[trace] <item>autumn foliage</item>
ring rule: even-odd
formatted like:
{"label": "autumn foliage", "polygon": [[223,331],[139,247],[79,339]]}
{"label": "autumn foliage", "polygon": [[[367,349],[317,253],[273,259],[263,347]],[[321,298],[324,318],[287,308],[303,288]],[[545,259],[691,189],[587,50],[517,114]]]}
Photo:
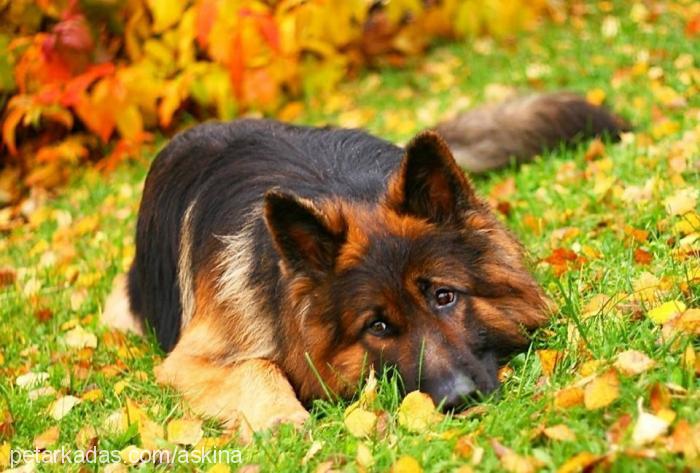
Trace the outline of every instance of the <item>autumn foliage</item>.
{"label": "autumn foliage", "polygon": [[140,145],[151,140],[154,130],[173,131],[186,118],[200,120],[212,117],[227,119],[252,111],[293,119],[295,110],[285,106],[291,98],[323,96],[333,90],[339,81],[364,66],[401,65],[407,57],[422,52],[435,37],[454,38],[487,33],[502,38],[532,25],[549,11],[545,1],[449,0],[439,1],[393,0],[388,2],[311,0],[257,1],[225,0],[127,0],[112,2],[87,0],[18,0],[0,3],[3,27],[0,31],[0,97],[2,128],[2,165],[23,179],[24,185],[49,187],[65,178],[71,164],[98,160],[101,168],[110,168],[139,149]]}

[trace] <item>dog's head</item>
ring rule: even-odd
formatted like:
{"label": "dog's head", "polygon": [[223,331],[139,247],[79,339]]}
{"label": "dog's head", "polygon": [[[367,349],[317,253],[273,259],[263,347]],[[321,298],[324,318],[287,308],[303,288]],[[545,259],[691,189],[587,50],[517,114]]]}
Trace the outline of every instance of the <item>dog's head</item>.
{"label": "dog's head", "polygon": [[[289,307],[300,329],[299,340],[291,340],[288,373],[303,400],[324,395],[317,376],[331,389],[342,394],[351,394],[366,366],[396,367],[407,390],[420,389],[447,406],[455,406],[477,391],[487,393],[497,387],[498,361],[528,344],[528,332],[545,322],[544,300],[540,288],[524,267],[522,249],[477,196],[439,135],[426,131],[408,145],[401,165],[390,179],[381,204],[352,203],[338,199],[317,203],[279,191],[271,191],[265,197],[265,219],[281,258],[282,274],[287,280]],[[313,363],[315,376],[296,362]]]}

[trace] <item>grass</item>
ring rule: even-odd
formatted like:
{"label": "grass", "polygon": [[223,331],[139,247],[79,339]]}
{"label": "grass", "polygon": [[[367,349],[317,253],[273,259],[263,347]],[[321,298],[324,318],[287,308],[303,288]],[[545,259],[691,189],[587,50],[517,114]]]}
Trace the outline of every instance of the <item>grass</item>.
{"label": "grass", "polygon": [[[262,471],[310,471],[330,465],[343,470],[361,470],[356,461],[358,449],[370,449],[374,470],[386,470],[404,455],[414,457],[425,471],[449,471],[471,463],[454,449],[459,438],[470,434],[484,451],[478,471],[499,471],[505,465],[490,443],[493,438],[523,456],[538,458],[544,470],[553,471],[580,452],[604,455],[612,449],[606,433],[625,413],[637,420],[639,399],[649,411],[652,387],[657,383],[682,386],[686,393],[673,395],[668,408],[676,414],[672,429],[682,420],[697,425],[700,420],[700,384],[696,373],[683,367],[683,354],[699,348],[698,339],[682,335],[670,341],[660,339],[660,327],[646,317],[647,310],[666,300],[681,300],[689,307],[700,307],[700,286],[689,275],[698,268],[697,247],[684,257],[678,255],[684,237],[675,226],[682,218],[668,213],[663,200],[680,189],[700,187],[700,72],[677,59],[686,54],[700,67],[698,43],[683,36],[685,4],[670,4],[659,18],[649,23],[632,20],[628,5],[600,3],[585,17],[546,27],[506,45],[484,41],[443,44],[405,69],[368,72],[324,100],[308,99],[300,123],[360,125],[385,138],[401,143],[454,108],[483,101],[494,83],[522,89],[567,89],[585,92],[601,88],[608,104],[635,124],[635,135],[621,144],[607,144],[604,158],[585,160],[586,144],[574,150],[555,150],[530,164],[474,179],[482,194],[510,203],[505,222],[528,248],[536,277],[559,307],[550,324],[536,336],[530,351],[514,358],[508,365],[513,370],[499,393],[483,401],[483,410],[467,418],[448,417],[428,432],[411,434],[393,422],[400,399],[392,382],[381,381],[378,405],[391,416],[385,437],[358,439],[348,433],[343,422],[344,403],[319,401],[303,433],[284,427],[276,434],[262,433],[247,447],[228,440],[229,448],[242,448],[243,464],[259,466]],[[119,450],[140,442],[135,427],[121,431],[104,428],[106,417],[133,400],[160,426],[186,414],[177,394],[154,383],[153,368],[164,356],[152,338],[117,337],[96,323],[113,277],[127,269],[133,250],[134,221],[148,162],[126,165],[106,178],[89,169],[51,200],[35,199],[37,208],[27,208],[28,224],[1,236],[0,265],[17,271],[17,281],[0,290],[0,449],[32,449],[35,437],[57,424],[61,433],[55,445],[77,450],[76,434],[86,426],[97,426],[99,448]],[[629,349],[641,350],[656,362],[656,367],[638,376],[621,376],[620,396],[607,407],[591,411],[582,406],[554,410],[552,401],[555,391],[578,381],[591,360],[599,360],[598,373],[620,352]],[[699,465],[656,442],[645,459],[626,433],[617,454],[608,456],[605,465],[614,471],[671,471]],[[53,400],[64,394],[79,396],[96,388],[102,396],[79,404],[59,422],[46,414]],[[48,373],[47,385],[58,393],[33,400],[14,380],[27,371]],[[558,247],[573,249],[587,260],[559,276],[543,261]],[[67,349],[62,340],[75,323],[98,335],[96,350]],[[596,294],[628,295],[617,309],[607,306],[592,317],[582,317],[586,306]],[[575,441],[555,441],[538,434],[538,426],[565,424],[577,435]],[[660,279],[661,291],[646,299],[634,296],[644,272]],[[537,350],[561,350],[561,357],[550,377],[544,377]],[[660,84],[674,90],[687,101],[676,106],[664,97]],[[224,432],[210,420],[203,426],[207,437],[220,438]],[[649,264],[635,263],[635,250],[640,248],[652,255]],[[626,199],[646,183],[654,190],[649,196]],[[512,178],[516,189],[506,196],[499,189]],[[301,465],[313,442],[319,442],[320,450]],[[630,236],[632,228],[649,233],[641,242]],[[43,471],[63,471],[66,465],[40,465]],[[671,158],[683,155],[687,166],[681,170]],[[617,19],[617,34],[605,37],[600,31],[614,27]],[[201,465],[179,465],[184,470],[206,469]],[[144,471],[166,468],[142,465]]]}

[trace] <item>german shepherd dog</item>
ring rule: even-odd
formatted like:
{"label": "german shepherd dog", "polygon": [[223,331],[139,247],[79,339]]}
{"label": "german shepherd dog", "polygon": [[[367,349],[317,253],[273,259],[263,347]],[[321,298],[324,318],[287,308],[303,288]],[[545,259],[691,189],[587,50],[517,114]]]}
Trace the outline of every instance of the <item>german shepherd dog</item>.
{"label": "german shepherd dog", "polygon": [[547,321],[544,294],[526,267],[522,247],[479,198],[460,166],[475,173],[502,166],[511,160],[526,161],[545,148],[602,133],[617,136],[626,126],[621,119],[573,94],[556,93],[522,98],[469,112],[415,137],[404,149],[359,130],[301,127],[268,120],[247,120],[199,125],[176,136],[156,157],[146,180],[137,223],[136,256],[126,281],[118,281],[103,313],[106,322],[117,327],[151,328],[168,356],[155,372],[159,381],[176,387],[198,413],[219,419],[229,426],[241,425],[255,431],[283,422],[303,423],[309,414],[304,406],[330,392],[350,398],[368,367],[397,369],[406,391],[420,389],[447,408],[456,408],[476,392],[487,393],[497,388],[499,361],[528,345],[528,334]]}

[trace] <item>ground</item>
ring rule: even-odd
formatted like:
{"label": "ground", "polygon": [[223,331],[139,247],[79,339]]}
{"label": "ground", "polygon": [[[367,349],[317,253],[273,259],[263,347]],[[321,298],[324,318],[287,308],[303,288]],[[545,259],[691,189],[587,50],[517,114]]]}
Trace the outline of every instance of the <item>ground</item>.
{"label": "ground", "polygon": [[[530,164],[475,178],[476,187],[496,205],[506,224],[525,243],[535,275],[557,306],[550,324],[537,334],[530,350],[508,362],[501,391],[460,416],[428,416],[427,425],[412,428],[396,414],[400,402],[393,383],[380,379],[377,400],[364,403],[369,416],[368,435],[355,436],[358,426],[344,417],[348,403],[320,401],[313,407],[313,418],[300,433],[284,426],[277,434],[264,433],[245,446],[223,432],[215,422],[192,420],[177,394],[154,383],[153,368],[164,357],[152,337],[120,336],[97,324],[113,278],[127,268],[133,255],[134,225],[143,180],[154,151],[106,177],[89,169],[49,201],[36,196],[23,206],[29,223],[4,234],[0,243],[0,427],[0,467],[6,466],[9,450],[39,447],[78,449],[94,444],[105,450],[204,443],[242,451],[241,465],[266,471],[386,470],[393,465],[396,471],[449,471],[460,467],[483,471],[571,471],[594,464],[617,471],[666,471],[700,467],[700,415],[698,317],[700,302],[700,221],[697,203],[700,173],[700,47],[685,31],[690,2],[666,5],[659,16],[640,4],[615,6],[601,1],[587,15],[548,25],[506,44],[483,40],[441,45],[403,69],[364,73],[329,98],[309,100],[286,111],[300,123],[360,126],[398,143],[453,112],[512,91],[572,89],[604,103],[627,118],[636,128],[619,143],[584,144],[572,150],[552,150]],[[211,465],[188,464],[184,470],[208,469]],[[40,466],[44,470],[64,471],[64,465]]]}

